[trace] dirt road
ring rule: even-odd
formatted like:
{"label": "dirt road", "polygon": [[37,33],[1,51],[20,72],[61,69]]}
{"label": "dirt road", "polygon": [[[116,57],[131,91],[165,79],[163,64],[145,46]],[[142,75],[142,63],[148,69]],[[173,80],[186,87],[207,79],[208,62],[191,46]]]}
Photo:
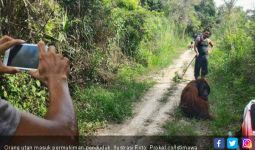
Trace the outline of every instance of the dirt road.
{"label": "dirt road", "polygon": [[110,124],[105,128],[98,131],[95,135],[103,135],[107,136],[116,135],[128,136],[153,135],[161,135],[164,131],[162,128],[165,122],[171,120],[171,115],[176,107],[178,106],[180,99],[181,92],[184,87],[189,81],[193,79],[193,70],[192,66],[188,69],[181,83],[177,83],[172,80],[175,76],[175,72],[182,72],[182,71],[192,59],[194,57],[194,53],[190,50],[187,50],[167,68],[164,69],[158,73],[153,75],[153,78],[156,82],[156,84],[146,92],[139,103],[135,104],[134,113],[133,117],[125,121],[121,124]]}

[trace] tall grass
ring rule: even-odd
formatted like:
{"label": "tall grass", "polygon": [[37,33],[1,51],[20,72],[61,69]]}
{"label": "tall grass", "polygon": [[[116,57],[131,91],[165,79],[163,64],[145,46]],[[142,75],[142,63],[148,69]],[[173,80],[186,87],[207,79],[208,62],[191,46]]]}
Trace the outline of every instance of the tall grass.
{"label": "tall grass", "polygon": [[210,67],[212,72],[209,77],[210,82],[212,89],[212,93],[210,97],[212,108],[211,106],[212,111],[215,116],[215,120],[211,122],[210,127],[212,134],[217,135],[226,135],[229,131],[233,133],[237,132],[241,128],[242,118],[243,112],[246,105],[249,101],[255,98],[255,84],[254,75],[255,71],[254,67],[255,62],[254,55],[255,49],[254,45],[255,43],[253,39],[254,35],[250,34],[250,30],[253,30],[251,24],[255,22],[251,20],[248,21],[243,12],[238,10],[235,10],[228,16],[225,17],[229,19],[221,25],[223,26],[219,29],[217,33],[218,48],[211,57]]}
{"label": "tall grass", "polygon": [[[70,59],[71,65],[70,79],[72,95],[76,105],[81,134],[88,133],[110,121],[119,122],[132,115],[133,102],[137,101],[152,84],[150,81],[136,81],[137,77],[144,75],[152,70],[157,70],[170,64],[175,57],[182,52],[179,48],[186,44],[185,40],[180,40],[178,33],[178,28],[163,12],[151,11],[146,7],[142,7],[139,0],[86,0],[77,2],[75,1],[55,1],[51,0],[43,1],[27,1],[30,5],[26,5],[23,0],[13,0],[0,3],[0,11],[4,13],[0,18],[0,35],[4,33],[8,33],[12,36],[22,38],[28,42],[35,43],[42,39],[48,43],[56,45],[58,51]],[[9,100],[16,106],[22,109],[28,110],[36,115],[43,116],[47,110],[47,97],[46,90],[42,88],[39,81],[31,81],[28,76],[22,75],[20,76],[3,76],[1,82],[0,96]],[[21,89],[24,85],[29,89],[25,91]],[[21,81],[22,85],[16,84],[17,81]],[[13,7],[14,5],[16,9],[9,9]]]}
{"label": "tall grass", "polygon": [[[226,16],[224,22],[222,22],[214,33],[213,41],[216,41],[217,47],[210,56],[209,61],[209,73],[208,80],[211,87],[211,93],[209,97],[210,110],[214,118],[212,121],[206,121],[198,120],[189,127],[196,131],[201,131],[202,127],[206,129],[206,132],[200,134],[204,135],[227,136],[230,131],[233,134],[239,131],[241,127],[243,111],[249,101],[255,98],[255,81],[254,77],[255,71],[255,49],[254,34],[251,34],[254,30],[253,26],[255,22],[251,20],[248,21],[243,12],[237,9],[232,12],[231,16]],[[171,131],[176,129],[175,127],[169,128],[166,130]],[[189,118],[187,122],[193,122]],[[183,130],[183,132],[190,133],[187,131]]]}
{"label": "tall grass", "polygon": [[147,60],[147,64],[149,68],[157,68],[166,67],[171,61],[175,56],[181,52],[180,47],[185,47],[187,42],[188,37],[184,40],[180,38],[178,34],[175,32],[178,28],[174,23],[170,21],[166,18],[162,16],[161,17],[157,16],[152,16],[146,20],[145,27],[145,31],[149,32],[149,33],[146,38],[142,41],[140,45],[139,54],[140,59],[144,59]]}
{"label": "tall grass", "polygon": [[127,80],[123,81],[119,81],[115,83],[110,86],[106,87],[98,85],[99,86],[92,86],[88,88],[84,89],[77,88],[75,94],[74,94],[79,123],[80,134],[86,134],[91,133],[95,129],[102,126],[105,122],[114,122],[118,123],[121,122],[128,117],[132,115],[133,102],[137,102],[144,91],[148,89],[152,84],[152,82],[142,82]]}
{"label": "tall grass", "polygon": [[90,134],[96,129],[101,127],[108,122],[113,122],[118,123],[131,116],[134,102],[137,102],[146,90],[153,85],[153,81],[138,81],[137,77],[146,75],[148,73],[153,70],[157,70],[170,64],[174,58],[182,52],[186,43],[178,38],[174,31],[175,26],[168,21],[164,16],[152,15],[146,18],[144,26],[145,34],[146,35],[140,43],[138,49],[138,53],[133,62],[124,64],[117,72],[117,80],[109,85],[95,85],[84,88],[76,88],[74,94],[80,127],[81,134]]}

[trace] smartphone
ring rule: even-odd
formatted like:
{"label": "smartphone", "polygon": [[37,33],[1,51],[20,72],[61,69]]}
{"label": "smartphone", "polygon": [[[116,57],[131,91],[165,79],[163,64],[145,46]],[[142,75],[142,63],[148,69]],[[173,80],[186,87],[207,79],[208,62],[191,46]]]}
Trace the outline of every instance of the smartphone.
{"label": "smartphone", "polygon": [[15,67],[16,68],[20,70],[33,70],[38,68],[39,60],[39,49],[37,45],[38,44],[20,44],[22,45],[17,45],[13,47],[12,47],[5,52],[4,61],[3,63],[7,66]]}

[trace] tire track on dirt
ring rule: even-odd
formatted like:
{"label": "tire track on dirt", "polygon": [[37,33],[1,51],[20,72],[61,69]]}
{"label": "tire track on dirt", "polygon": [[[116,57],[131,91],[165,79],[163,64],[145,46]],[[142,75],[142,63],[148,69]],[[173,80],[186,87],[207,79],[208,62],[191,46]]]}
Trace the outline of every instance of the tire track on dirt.
{"label": "tire track on dirt", "polygon": [[[127,136],[160,135],[163,131],[162,127],[165,122],[172,118],[169,114],[173,113],[175,107],[179,104],[181,91],[187,83],[187,82],[193,78],[192,67],[189,68],[184,78],[186,81],[182,82],[178,84],[171,80],[175,77],[175,72],[181,72],[187,63],[191,61],[194,55],[192,51],[187,50],[167,68],[164,69],[154,76],[153,79],[156,80],[156,84],[145,93],[140,102],[135,104],[134,113],[133,117],[128,119],[121,124],[110,124],[105,128],[97,131],[95,135],[106,136],[119,135],[123,136]],[[172,89],[171,93],[167,99],[166,95]],[[162,102],[162,98],[164,98],[164,96],[166,100]]]}

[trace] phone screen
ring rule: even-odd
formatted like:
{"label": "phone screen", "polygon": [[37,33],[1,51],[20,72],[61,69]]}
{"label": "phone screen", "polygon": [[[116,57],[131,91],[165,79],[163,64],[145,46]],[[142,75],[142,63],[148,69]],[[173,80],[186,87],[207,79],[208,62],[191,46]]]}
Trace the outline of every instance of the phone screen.
{"label": "phone screen", "polygon": [[37,46],[38,45],[17,45],[10,49],[9,57],[8,60],[7,65],[10,66],[18,67],[23,68],[27,68],[36,69],[38,68],[39,60],[39,50]]}

